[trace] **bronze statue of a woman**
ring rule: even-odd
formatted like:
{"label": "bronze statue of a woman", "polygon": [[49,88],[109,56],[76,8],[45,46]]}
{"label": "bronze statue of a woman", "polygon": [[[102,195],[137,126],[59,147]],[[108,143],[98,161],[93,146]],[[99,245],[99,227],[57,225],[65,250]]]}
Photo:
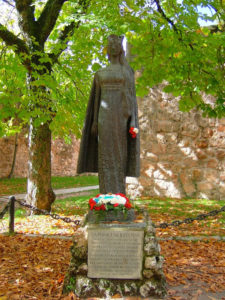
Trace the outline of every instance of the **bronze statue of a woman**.
{"label": "bronze statue of a woman", "polygon": [[128,134],[131,127],[138,128],[138,116],[134,80],[134,72],[128,64],[126,60],[122,44],[123,37],[112,35],[108,36],[108,43],[107,50],[110,63],[106,68],[103,68],[96,72],[92,87],[83,130],[79,155],[77,173],[90,172],[98,172],[99,178],[100,193],[104,194],[109,193],[121,193],[125,194],[125,176],[138,177],[140,170],[140,141],[139,134],[135,137]]}

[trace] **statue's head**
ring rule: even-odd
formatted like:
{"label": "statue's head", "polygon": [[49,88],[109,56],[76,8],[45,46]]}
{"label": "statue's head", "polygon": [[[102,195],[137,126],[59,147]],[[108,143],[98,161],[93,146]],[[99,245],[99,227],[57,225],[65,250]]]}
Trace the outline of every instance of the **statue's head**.
{"label": "statue's head", "polygon": [[121,57],[121,60],[120,60],[122,63],[122,58],[124,55],[123,45],[122,44],[124,36],[118,36],[113,34],[108,37],[108,39],[107,52],[109,60],[110,60],[112,56],[117,56]]}

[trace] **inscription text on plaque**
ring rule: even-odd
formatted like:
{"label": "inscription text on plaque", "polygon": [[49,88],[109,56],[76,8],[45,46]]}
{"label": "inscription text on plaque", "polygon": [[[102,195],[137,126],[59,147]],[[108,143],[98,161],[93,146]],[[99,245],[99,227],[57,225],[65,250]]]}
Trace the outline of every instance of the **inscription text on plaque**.
{"label": "inscription text on plaque", "polygon": [[88,277],[95,278],[140,279],[142,271],[143,249],[143,243],[144,231],[140,230],[119,228],[102,229],[90,228],[88,230]]}

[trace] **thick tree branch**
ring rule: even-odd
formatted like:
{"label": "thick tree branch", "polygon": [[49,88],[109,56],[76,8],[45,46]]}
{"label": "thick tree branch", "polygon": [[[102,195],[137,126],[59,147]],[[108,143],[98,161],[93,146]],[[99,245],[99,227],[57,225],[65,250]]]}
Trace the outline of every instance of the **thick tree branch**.
{"label": "thick tree branch", "polygon": [[39,37],[39,42],[43,45],[47,39],[53,29],[55,25],[60,12],[63,5],[66,0],[48,0],[37,22],[39,30],[40,30]]}
{"label": "thick tree branch", "polygon": [[[73,35],[75,29],[76,29],[80,26],[81,22],[78,17],[84,14],[85,14],[89,5],[89,0],[79,0],[79,2],[78,3],[81,10],[81,12],[77,13],[77,17],[78,21],[75,22],[75,21],[72,22],[68,25],[64,27],[64,28],[59,35],[58,42],[57,40],[57,45],[56,49],[53,50],[51,54],[49,54],[50,57],[52,61],[52,64],[54,64],[58,59],[61,54],[67,47],[68,42],[68,38]],[[60,44],[60,48],[59,46]]]}
{"label": "thick tree branch", "polygon": [[15,46],[15,52],[18,54],[28,54],[29,52],[27,47],[24,41],[19,38],[11,32],[4,26],[1,23],[0,25],[0,38],[4,41],[6,45],[11,46]]}
{"label": "thick tree branch", "polygon": [[27,38],[35,37],[36,35],[37,29],[37,25],[35,21],[34,15],[34,11],[35,7],[32,4],[33,0],[15,0],[16,4],[16,8],[19,14],[19,25],[21,26],[23,33],[27,34]]}
{"label": "thick tree branch", "polygon": [[[75,29],[79,27],[80,23],[80,21],[76,22],[72,22],[63,29],[59,35],[58,42],[57,40],[57,45],[56,49],[53,50],[51,54],[49,54],[50,57],[52,61],[52,64],[54,64],[58,59],[61,54],[67,47],[68,42],[68,38],[73,35]],[[60,48],[59,46],[60,44]]]}
{"label": "thick tree branch", "polygon": [[181,32],[177,29],[177,28],[173,21],[168,17],[167,17],[160,4],[159,0],[154,0],[155,3],[157,7],[158,12],[162,15],[162,16],[172,27],[174,31],[178,34]]}
{"label": "thick tree branch", "polygon": [[14,8],[16,7],[8,0],[1,0],[10,6]]}
{"label": "thick tree branch", "polygon": [[[162,16],[172,27],[175,33],[179,35],[178,40],[182,42],[183,42],[182,34],[181,30],[178,29],[172,20],[168,17],[166,15],[161,6],[159,1],[161,0],[152,0],[156,3],[158,12],[162,15]],[[192,49],[190,50],[194,50],[194,49],[191,43],[188,44],[188,46]]]}
{"label": "thick tree branch", "polygon": [[8,47],[9,46],[14,46],[14,52],[20,56],[22,60],[23,65],[27,68],[28,72],[30,69],[30,60],[27,55],[29,54],[29,50],[28,50],[27,46],[24,41],[19,38],[11,32],[4,26],[0,23],[0,39],[2,39]]}

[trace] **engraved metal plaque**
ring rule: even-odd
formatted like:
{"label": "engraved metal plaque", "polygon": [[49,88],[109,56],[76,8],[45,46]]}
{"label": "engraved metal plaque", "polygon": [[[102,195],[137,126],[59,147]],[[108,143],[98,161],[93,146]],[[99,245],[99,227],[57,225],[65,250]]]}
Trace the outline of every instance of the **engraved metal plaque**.
{"label": "engraved metal plaque", "polygon": [[89,228],[88,231],[88,277],[95,278],[140,279],[142,271],[143,249],[143,243],[144,231],[140,229],[122,228],[98,229]]}

